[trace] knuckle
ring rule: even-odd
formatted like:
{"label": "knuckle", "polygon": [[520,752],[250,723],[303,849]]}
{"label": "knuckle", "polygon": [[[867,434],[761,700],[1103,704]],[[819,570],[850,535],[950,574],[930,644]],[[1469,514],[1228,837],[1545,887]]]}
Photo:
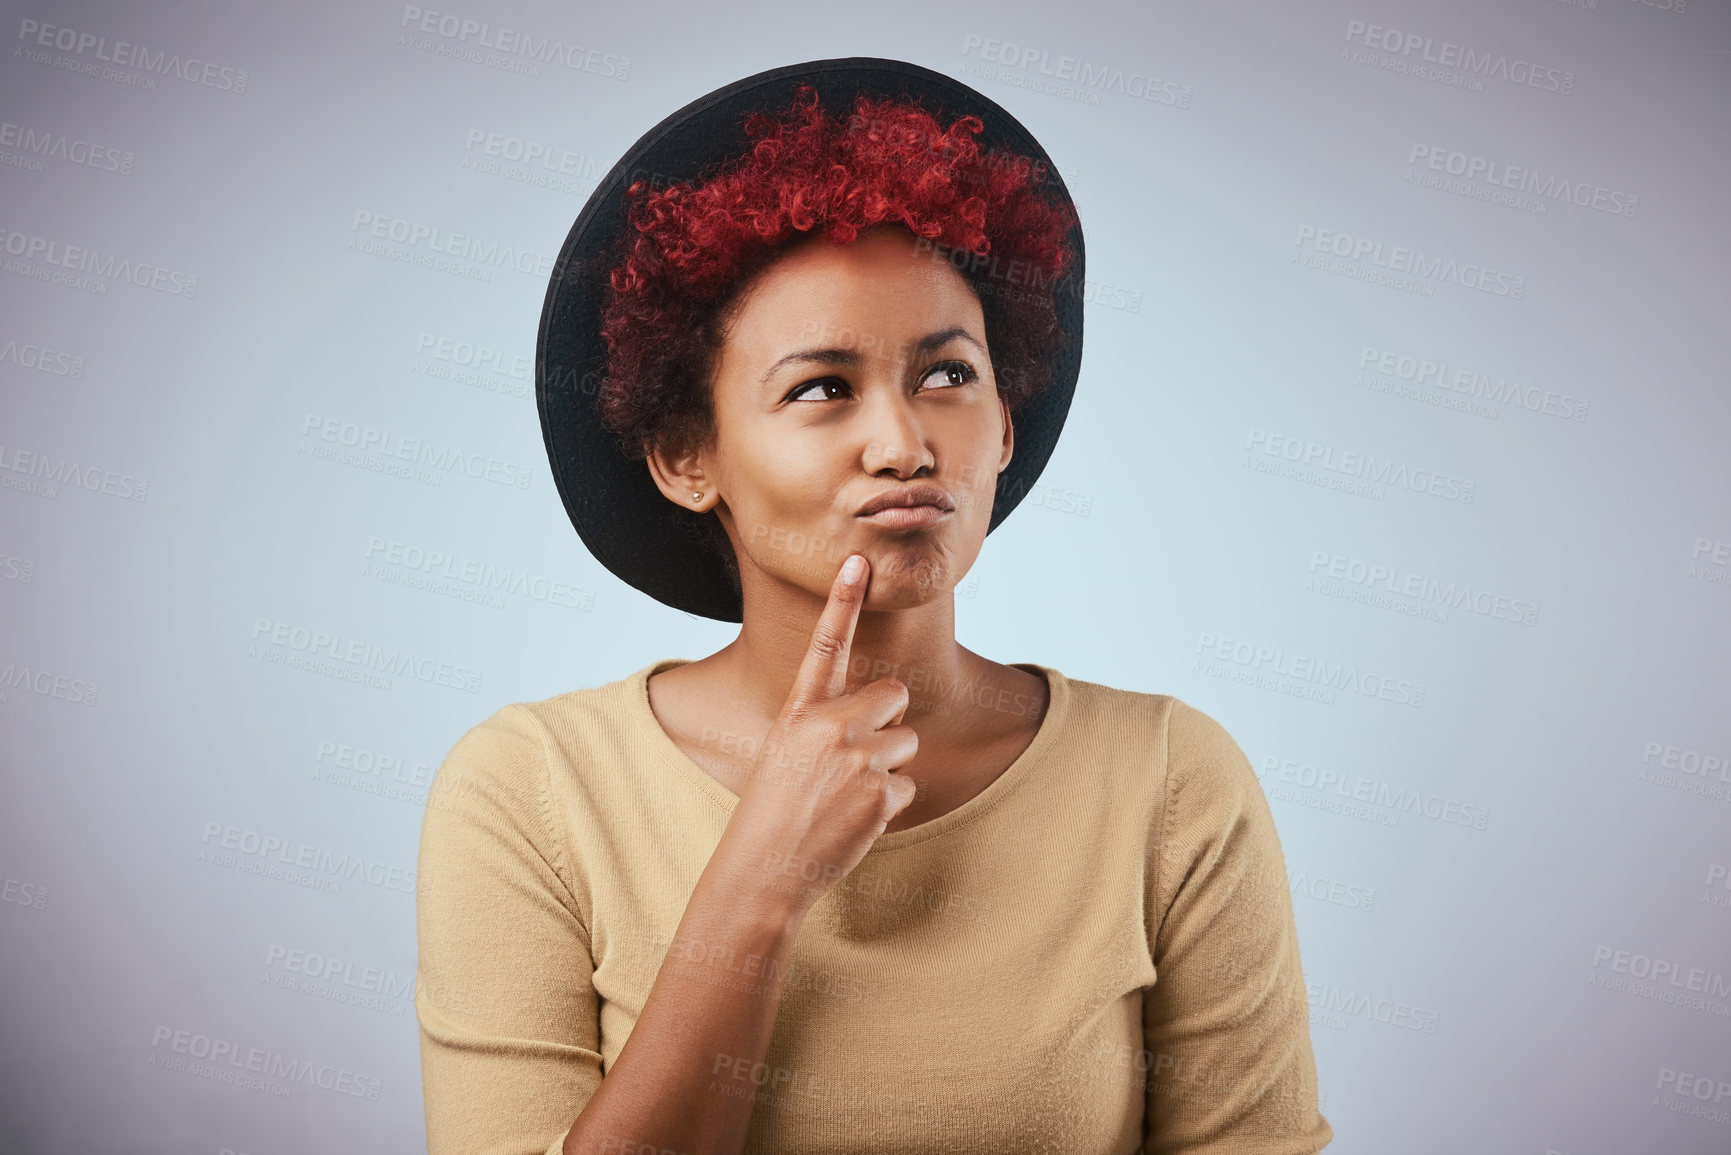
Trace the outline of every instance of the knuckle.
{"label": "knuckle", "polygon": [[811,648],[813,652],[824,658],[834,658],[839,656],[842,649],[842,642],[841,638],[826,628],[820,628],[813,632],[811,643]]}
{"label": "knuckle", "polygon": [[780,720],[781,724],[778,731],[770,736],[777,747],[784,747],[794,740],[796,736],[807,730],[817,722],[821,716],[813,703],[801,698],[796,698],[787,702]]}

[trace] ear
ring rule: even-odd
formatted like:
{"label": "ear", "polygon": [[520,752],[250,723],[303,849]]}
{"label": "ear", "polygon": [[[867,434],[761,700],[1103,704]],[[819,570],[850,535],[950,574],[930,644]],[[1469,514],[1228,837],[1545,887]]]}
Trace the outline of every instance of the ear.
{"label": "ear", "polygon": [[[671,454],[664,449],[645,442],[647,453],[646,462],[653,480],[666,498],[683,508],[697,512],[706,512],[716,505],[719,499],[712,482],[705,474],[701,449],[697,449]],[[693,493],[702,493],[702,500],[694,500]]]}
{"label": "ear", "polygon": [[1003,421],[1003,444],[999,470],[1000,474],[1008,465],[1013,457],[1014,435],[1014,429],[1009,408],[1004,398],[1000,394],[999,400]]}

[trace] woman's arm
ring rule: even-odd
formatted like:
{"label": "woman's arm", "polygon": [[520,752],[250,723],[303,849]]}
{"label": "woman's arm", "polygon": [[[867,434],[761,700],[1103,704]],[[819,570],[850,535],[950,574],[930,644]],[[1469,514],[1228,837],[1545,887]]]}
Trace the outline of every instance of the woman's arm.
{"label": "woman's arm", "polygon": [[1144,994],[1144,1047],[1149,1054],[1144,1147],[1148,1154],[1222,1155],[1253,1150],[1263,1155],[1311,1155],[1332,1140],[1332,1128],[1320,1113],[1307,1000],[1287,874],[1276,828],[1256,773],[1230,735],[1210,717],[1175,699],[1167,719],[1168,775],[1164,828],[1155,838],[1150,923],[1157,982]]}
{"label": "woman's arm", "polygon": [[442,763],[429,792],[423,819],[416,880],[418,953],[415,991],[429,1155],[545,1155],[602,1080],[597,995],[593,988],[587,898],[548,808],[546,732],[533,710],[509,705],[464,734]]}
{"label": "woman's arm", "polygon": [[625,1047],[569,1131],[562,1148],[564,1155],[597,1155],[665,1149],[687,1155],[742,1150],[758,1087],[774,1085],[759,1068],[768,1050],[788,962],[807,904],[773,887],[769,873],[757,867],[765,860],[738,842],[730,848],[724,839],[699,879],[669,949]]}
{"label": "woman's arm", "polygon": [[[900,721],[909,700],[905,684],[885,678],[848,694],[845,685],[855,624],[868,585],[863,564],[850,580],[846,567],[838,573],[782,712],[762,745],[741,798],[692,895],[642,1012],[616,1063],[571,1128],[562,1155],[615,1155],[647,1147],[690,1155],[733,1155],[743,1149],[758,1085],[774,1090],[785,1080],[762,1068],[774,1026],[782,982],[797,932],[813,902],[855,867],[892,818],[914,798],[915,783],[890,772],[913,759],[918,736]],[[761,957],[763,981],[740,992],[708,959],[746,959]],[[771,867],[789,862],[801,868],[791,876]]]}
{"label": "woman's arm", "polygon": [[417,990],[429,1155],[588,1155],[656,1150],[691,1155],[742,1149],[766,1055],[795,936],[815,894],[792,886],[778,890],[769,852],[743,836],[744,824],[732,821],[698,881],[630,1037],[604,1079],[586,907],[545,807],[544,732],[531,711],[509,706],[465,735],[441,767],[429,796],[422,834],[418,879],[419,950]]}
{"label": "woman's arm", "polygon": [[547,734],[535,712],[512,704],[466,732],[441,764],[428,793],[415,880],[415,923],[420,954],[415,963],[415,1016],[421,1025],[421,1074],[430,1155],[546,1155],[601,1082],[601,1035],[585,895],[547,808]]}
{"label": "woman's arm", "polygon": [[[888,678],[846,693],[849,650],[865,585],[863,572],[850,582],[839,575],[782,713],[763,744],[741,799],[698,882],[630,1036],[603,1080],[590,936],[591,900],[577,865],[569,862],[549,804],[545,731],[531,710],[509,706],[465,735],[442,765],[428,800],[420,853],[417,906],[420,953],[417,992],[430,1155],[613,1155],[645,1149],[701,1155],[742,1150],[758,1086],[775,1091],[781,1082],[762,1069],[795,936],[812,904],[852,869],[915,793],[915,783],[890,772],[914,758],[918,736],[900,721],[908,700],[906,687]],[[739,988],[736,975],[755,973],[762,981]]]}

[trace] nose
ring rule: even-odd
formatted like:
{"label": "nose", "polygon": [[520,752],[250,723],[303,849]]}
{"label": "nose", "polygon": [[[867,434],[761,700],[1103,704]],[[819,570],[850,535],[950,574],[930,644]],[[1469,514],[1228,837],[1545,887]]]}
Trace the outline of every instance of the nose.
{"label": "nose", "polygon": [[871,390],[862,413],[867,440],[862,457],[862,465],[869,474],[876,475],[887,471],[902,480],[927,474],[936,466],[936,459],[926,439],[910,399],[899,388]]}

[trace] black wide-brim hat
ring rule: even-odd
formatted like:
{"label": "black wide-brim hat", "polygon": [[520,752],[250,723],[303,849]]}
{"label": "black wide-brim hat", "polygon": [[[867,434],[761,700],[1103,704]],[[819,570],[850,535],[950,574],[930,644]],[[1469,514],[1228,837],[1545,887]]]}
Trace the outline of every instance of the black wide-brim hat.
{"label": "black wide-brim hat", "polygon": [[[715,90],[671,114],[640,138],[605,176],[580,212],[553,268],[540,322],[535,387],[543,433],[558,493],[583,542],[600,562],[624,581],[671,607],[720,621],[742,622],[742,605],[725,559],[717,554],[699,520],[715,516],[683,508],[668,500],[656,486],[645,462],[627,457],[601,417],[598,401],[609,358],[600,325],[612,260],[627,222],[627,187],[642,178],[659,187],[674,181],[695,183],[750,149],[743,122],[752,110],[780,116],[801,84],[813,86],[824,109],[846,115],[858,95],[919,101],[943,126],[969,114],[984,123],[977,140],[983,151],[1005,150],[1045,164],[1043,194],[1073,211],[1071,196],[1049,157],[1030,132],[1003,108],[974,89],[938,72],[892,59],[858,57],[815,61],[760,72]],[[1048,383],[1014,415],[1015,447],[1010,464],[998,475],[988,534],[1012,512],[1037,480],[1055,447],[1073,396],[1082,353],[1084,250],[1079,222],[1067,237],[1074,258],[1056,293],[1056,313],[1066,340],[1053,360]]]}

